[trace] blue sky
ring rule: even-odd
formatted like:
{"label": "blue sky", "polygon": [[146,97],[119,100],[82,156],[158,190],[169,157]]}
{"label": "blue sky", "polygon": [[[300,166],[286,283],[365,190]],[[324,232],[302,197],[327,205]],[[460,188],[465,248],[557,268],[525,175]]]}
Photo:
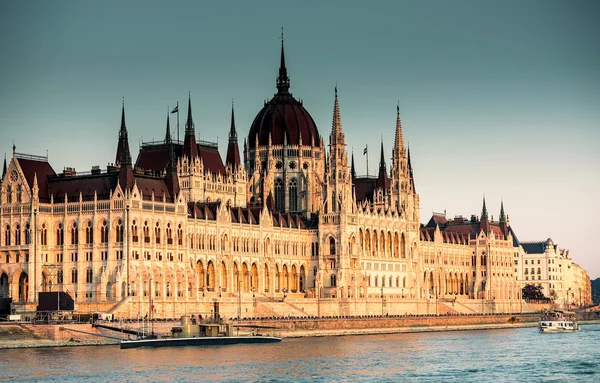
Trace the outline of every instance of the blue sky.
{"label": "blue sky", "polygon": [[483,194],[491,214],[497,219],[501,198],[520,241],[553,239],[594,277],[600,277],[600,263],[594,242],[596,219],[600,214],[599,189],[600,97],[600,4],[595,1],[529,1],[319,2],[247,1],[199,2],[146,2],[4,1],[0,6],[0,148],[10,156],[13,139],[19,152],[44,155],[48,152],[51,163],[57,172],[68,166],[81,171],[114,162],[120,117],[121,99],[125,98],[130,144],[135,159],[140,141],[164,138],[166,110],[184,102],[191,91],[197,137],[218,141],[224,155],[232,98],[234,102],[240,145],[264,100],[273,96],[279,60],[280,28],[284,24],[287,65],[293,94],[302,100],[326,138],[331,128],[334,88],[337,81],[343,125],[349,149],[355,148],[357,172],[366,174],[364,144],[370,145],[370,173],[376,172],[382,135],[389,166],[394,133],[396,103],[400,104],[405,139],[410,145],[417,189],[421,198],[421,221],[426,222],[433,211],[447,211],[448,216],[480,214]]}

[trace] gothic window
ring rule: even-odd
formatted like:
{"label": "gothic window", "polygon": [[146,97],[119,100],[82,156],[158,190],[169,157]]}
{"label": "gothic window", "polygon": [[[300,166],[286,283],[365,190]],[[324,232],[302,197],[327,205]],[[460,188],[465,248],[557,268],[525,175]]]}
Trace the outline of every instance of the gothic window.
{"label": "gothic window", "polygon": [[385,287],[386,285],[386,279],[385,274],[382,278],[382,287]]}
{"label": "gothic window", "polygon": [[25,233],[25,244],[28,245],[31,243],[31,237],[30,224],[28,223],[26,224]]}
{"label": "gothic window", "polygon": [[108,227],[106,221],[104,221],[102,222],[101,233],[101,243],[108,243],[109,239],[109,232]]}
{"label": "gothic window", "polygon": [[145,243],[149,243],[150,242],[149,229],[147,221],[145,222],[144,223],[143,231],[144,237],[144,241]]}
{"label": "gothic window", "polygon": [[21,245],[21,229],[19,224],[16,225],[15,234],[15,245]]}
{"label": "gothic window", "polygon": [[78,236],[77,223],[74,222],[71,228],[71,244],[73,245],[77,245],[78,243]]}
{"label": "gothic window", "polygon": [[538,268],[537,273],[537,274],[541,274],[541,268]]}
{"label": "gothic window", "polygon": [[160,227],[158,222],[156,223],[155,232],[155,238],[156,244],[160,244],[161,235],[160,232]]}
{"label": "gothic window", "polygon": [[133,219],[132,228],[131,226],[132,240],[134,242],[138,242],[139,237],[138,236],[138,230],[135,219],[134,221]]}
{"label": "gothic window", "polygon": [[167,240],[167,244],[173,244],[172,232],[171,225],[169,222],[167,225],[166,232]]}
{"label": "gothic window", "polygon": [[279,178],[275,180],[275,206],[277,211],[284,211],[284,188],[282,180]]}
{"label": "gothic window", "polygon": [[58,284],[62,284],[63,282],[63,272],[62,270],[58,270],[57,275],[57,282]]}
{"label": "gothic window", "polygon": [[5,244],[6,246],[10,246],[11,244],[11,235],[10,231],[11,231],[10,225],[8,225],[6,226],[5,235]]}
{"label": "gothic window", "polygon": [[177,235],[177,239],[178,245],[180,245],[181,247],[183,240],[183,231],[180,223],[178,226]]}
{"label": "gothic window", "polygon": [[291,161],[289,165],[290,169],[295,169],[296,167],[296,163],[295,161]]}
{"label": "gothic window", "polygon": [[330,251],[330,255],[335,255],[336,253],[336,248],[335,241],[333,237],[330,237],[329,239]]}
{"label": "gothic window", "polygon": [[17,202],[20,203],[22,202],[22,185],[18,184],[20,185],[17,185]]}
{"label": "gothic window", "polygon": [[91,268],[87,268],[86,273],[86,283],[93,283],[93,270]]}
{"label": "gothic window", "polygon": [[72,284],[78,283],[78,270],[76,269],[72,269],[71,274],[71,283],[74,283]]}
{"label": "gothic window", "polygon": [[337,286],[336,281],[336,275],[334,274],[332,274],[330,278],[331,286],[331,287],[335,287]]}
{"label": "gothic window", "polygon": [[117,243],[121,243],[123,242],[124,234],[124,228],[122,224],[122,221],[119,219],[117,223],[116,230],[116,241]]}
{"label": "gothic window", "polygon": [[56,233],[56,243],[59,247],[60,246],[64,244],[64,230],[62,224],[63,223],[58,223]]}
{"label": "gothic window", "polygon": [[307,162],[304,162],[303,165],[303,169],[306,170],[308,169],[309,165]]}
{"label": "gothic window", "polygon": [[91,221],[88,221],[86,229],[86,244],[93,244],[93,229]]}
{"label": "gothic window", "polygon": [[46,225],[44,224],[42,224],[41,235],[41,244],[42,246],[46,246],[47,244],[47,232]]}
{"label": "gothic window", "polygon": [[12,203],[12,187],[13,186],[9,185],[7,187],[7,203]]}
{"label": "gothic window", "polygon": [[297,182],[295,178],[289,182],[289,210],[292,211],[296,211],[298,210],[297,201]]}

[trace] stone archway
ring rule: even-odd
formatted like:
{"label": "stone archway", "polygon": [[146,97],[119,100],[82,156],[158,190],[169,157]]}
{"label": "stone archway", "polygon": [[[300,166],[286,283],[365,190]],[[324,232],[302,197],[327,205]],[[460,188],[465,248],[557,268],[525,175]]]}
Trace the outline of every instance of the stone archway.
{"label": "stone archway", "polygon": [[5,297],[9,297],[10,292],[8,275],[6,273],[2,272],[0,276],[0,298]]}

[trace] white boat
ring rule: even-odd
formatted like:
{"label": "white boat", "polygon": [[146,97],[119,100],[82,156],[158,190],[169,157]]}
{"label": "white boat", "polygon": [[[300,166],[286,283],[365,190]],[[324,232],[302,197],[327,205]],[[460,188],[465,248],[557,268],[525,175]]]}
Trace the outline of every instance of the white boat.
{"label": "white boat", "polygon": [[558,333],[577,332],[582,330],[575,320],[575,313],[561,310],[544,310],[539,322],[539,328],[541,332],[554,333]]}

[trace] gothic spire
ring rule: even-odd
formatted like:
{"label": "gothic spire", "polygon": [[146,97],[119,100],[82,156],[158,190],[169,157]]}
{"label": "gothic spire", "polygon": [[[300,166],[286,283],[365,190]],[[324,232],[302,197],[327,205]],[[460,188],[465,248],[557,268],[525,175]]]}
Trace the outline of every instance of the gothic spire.
{"label": "gothic spire", "polygon": [[397,114],[396,129],[395,134],[394,149],[397,150],[402,151],[404,148],[404,144],[403,135],[400,116],[399,109],[399,104],[398,102],[397,109]]}
{"label": "gothic spire", "polygon": [[381,146],[380,161],[379,166],[381,172],[381,169],[386,169],[385,157],[384,150],[383,141],[383,137],[381,140]]}
{"label": "gothic spire", "polygon": [[166,132],[165,139],[165,143],[169,144],[172,142],[172,138],[170,130],[170,123],[169,112],[166,113],[168,113],[167,115]]}
{"label": "gothic spire", "polygon": [[353,151],[352,149],[351,162],[351,176],[353,180],[356,178],[356,174],[354,160],[354,156]]}
{"label": "gothic spire", "polygon": [[279,74],[277,78],[277,85],[278,93],[285,94],[289,93],[290,79],[287,73],[287,69],[285,65],[284,42],[283,28],[282,26],[281,37],[281,50],[280,63]]}
{"label": "gothic spire", "polygon": [[501,223],[506,222],[506,218],[503,205],[503,201],[501,199],[501,205],[499,221]]}
{"label": "gothic spire", "polygon": [[124,104],[123,102],[122,109],[121,124],[120,128],[119,137],[116,156],[115,163],[123,166],[127,166],[131,167],[132,163],[131,156],[128,143],[128,135],[126,126],[125,121],[125,117]]}
{"label": "gothic spire", "polygon": [[2,177],[1,176],[0,180],[3,180],[7,172],[7,166],[6,155],[5,153],[3,168]]}
{"label": "gothic spire", "polygon": [[387,190],[389,186],[389,180],[386,167],[385,161],[385,157],[383,143],[383,139],[382,137],[381,144],[381,152],[380,157],[379,172],[377,182],[377,186],[382,189]]}
{"label": "gothic spire", "polygon": [[483,203],[481,217],[482,221],[484,219],[488,219],[488,214],[486,206],[485,197],[484,195],[483,199]]}
{"label": "gothic spire", "polygon": [[231,125],[229,135],[229,140],[227,152],[226,157],[226,165],[230,165],[237,166],[241,164],[238,143],[238,138],[236,129],[235,125],[234,108],[232,101],[231,120]]}
{"label": "gothic spire", "polygon": [[195,133],[194,124],[192,116],[191,97],[190,95],[188,101],[188,113],[185,132],[183,154],[192,159],[198,156],[198,151],[195,138]]}
{"label": "gothic spire", "polygon": [[333,145],[339,144],[343,144],[343,136],[341,120],[340,114],[338,97],[337,90],[337,86],[336,84],[335,91],[334,109],[333,113],[332,128],[330,139],[330,144]]}

